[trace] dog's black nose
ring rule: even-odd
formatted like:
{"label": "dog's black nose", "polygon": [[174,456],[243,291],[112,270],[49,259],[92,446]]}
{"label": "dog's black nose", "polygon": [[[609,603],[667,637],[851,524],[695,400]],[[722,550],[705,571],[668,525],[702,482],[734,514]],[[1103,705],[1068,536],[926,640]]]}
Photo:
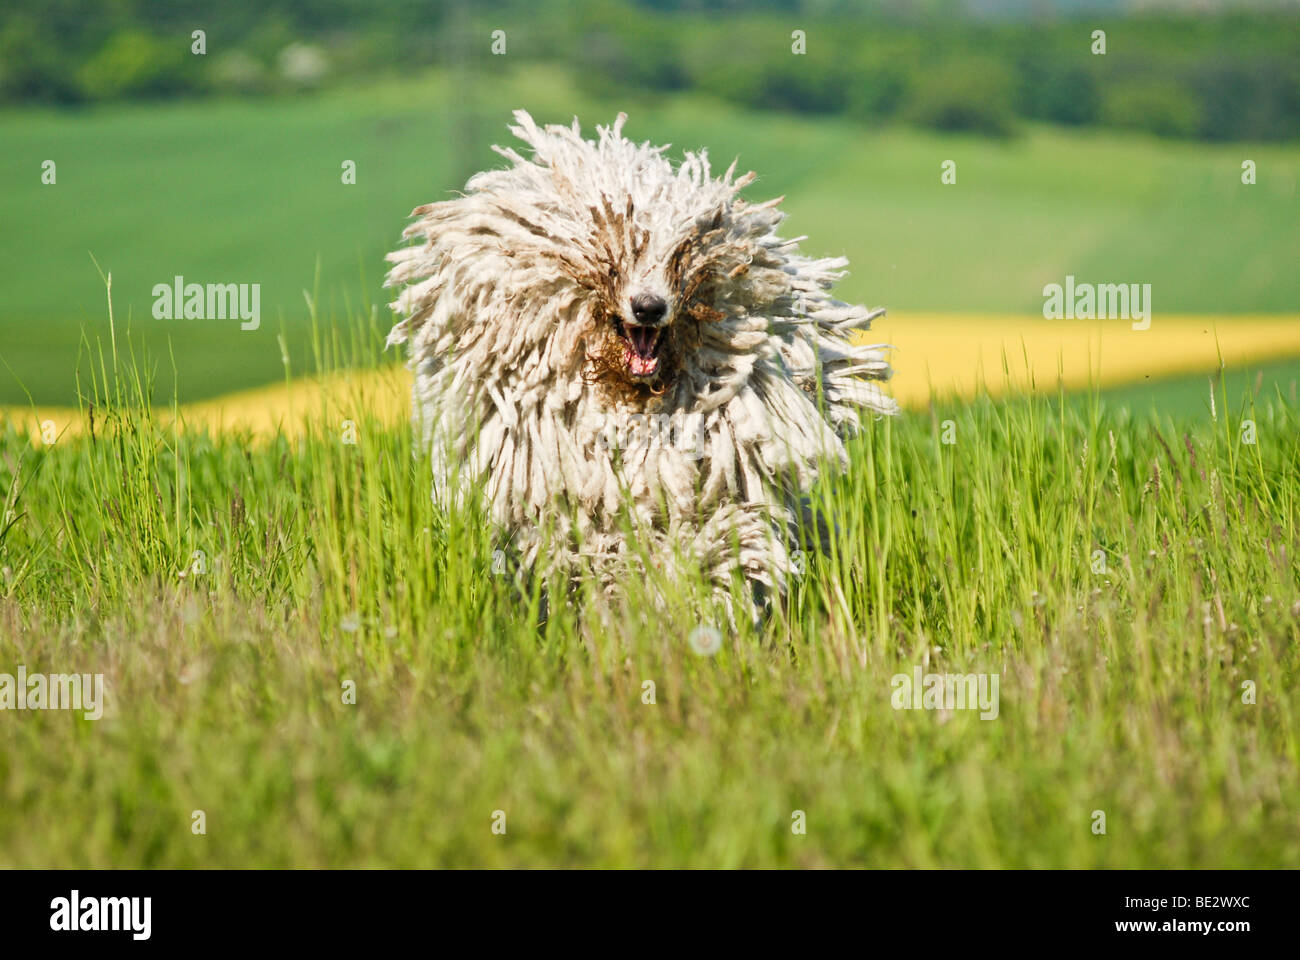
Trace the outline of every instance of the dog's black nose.
{"label": "dog's black nose", "polygon": [[658,323],[665,316],[667,309],[667,303],[663,298],[655,294],[647,293],[639,293],[631,298],[631,306],[634,319],[639,324],[650,325]]}

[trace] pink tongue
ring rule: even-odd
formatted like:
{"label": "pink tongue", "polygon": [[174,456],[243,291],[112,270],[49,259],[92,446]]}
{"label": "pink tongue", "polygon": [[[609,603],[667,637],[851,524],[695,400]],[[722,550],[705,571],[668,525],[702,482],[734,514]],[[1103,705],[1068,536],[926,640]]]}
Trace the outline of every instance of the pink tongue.
{"label": "pink tongue", "polygon": [[658,362],[658,357],[653,356],[645,358],[640,357],[633,350],[628,350],[627,354],[628,366],[631,373],[635,375],[647,375],[651,374],[656,370]]}

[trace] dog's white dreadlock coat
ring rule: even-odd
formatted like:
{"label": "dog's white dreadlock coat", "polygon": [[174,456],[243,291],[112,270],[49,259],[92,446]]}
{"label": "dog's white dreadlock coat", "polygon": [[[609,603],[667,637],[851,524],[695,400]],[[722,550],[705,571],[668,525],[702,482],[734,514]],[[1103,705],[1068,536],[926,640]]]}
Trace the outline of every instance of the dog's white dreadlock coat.
{"label": "dog's white dreadlock coat", "polygon": [[892,414],[897,406],[876,384],[891,374],[881,345],[856,345],[848,337],[879,315],[829,295],[847,260],[808,258],[776,233],[779,199],[752,205],[737,196],[755,175],[712,177],[706,153],[688,154],[676,170],[657,148],[622,137],[623,115],[588,142],[574,125],[539,128],[525,111],[517,111],[511,131],[533,149],[531,158],[497,146],[513,166],[474,175],[461,197],[416,208],[403,236],[417,241],[389,255],[388,285],[406,285],[391,307],[401,315],[387,342],[407,343],[415,379],[413,406],[433,459],[435,497],[446,502],[479,495],[518,553],[521,568],[595,577],[608,592],[649,565],[670,571],[688,557],[724,595],[738,570],[754,585],[784,591],[797,531],[810,515],[804,496],[820,468],[848,464],[842,438],[859,428],[860,410]]}

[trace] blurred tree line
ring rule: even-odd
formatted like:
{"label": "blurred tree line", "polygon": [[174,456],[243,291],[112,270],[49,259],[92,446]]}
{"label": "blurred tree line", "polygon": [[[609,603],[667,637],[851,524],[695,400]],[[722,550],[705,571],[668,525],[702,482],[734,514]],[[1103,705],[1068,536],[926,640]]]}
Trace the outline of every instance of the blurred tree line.
{"label": "blurred tree line", "polygon": [[[897,122],[998,136],[1011,135],[1022,121],[1129,128],[1167,136],[1219,140],[1282,140],[1300,136],[1300,20],[1294,12],[1235,8],[1205,13],[1080,14],[1072,5],[1055,15],[973,19],[959,0],[869,3],[846,0],[561,0],[541,3],[510,0],[227,0],[22,0],[0,10],[0,102],[74,104],[112,99],[272,93],[346,82],[360,77],[447,63],[474,42],[486,56],[490,31],[506,30],[511,60],[564,61],[580,83],[603,92],[699,90],[747,107],[843,115],[868,123]],[[193,56],[191,33],[204,30],[207,55]],[[1105,29],[1106,54],[1094,54],[1093,29]],[[803,31],[806,53],[795,54],[795,30]]]}

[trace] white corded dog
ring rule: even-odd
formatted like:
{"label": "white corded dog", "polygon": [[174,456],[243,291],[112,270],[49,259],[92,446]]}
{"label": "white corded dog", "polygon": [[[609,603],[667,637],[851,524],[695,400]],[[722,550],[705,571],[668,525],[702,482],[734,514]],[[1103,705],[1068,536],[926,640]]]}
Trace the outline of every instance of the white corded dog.
{"label": "white corded dog", "polygon": [[897,405],[877,385],[891,374],[881,346],[850,341],[880,313],[837,301],[829,293],[847,261],[809,258],[777,234],[779,199],[752,205],[737,196],[755,175],[712,177],[706,153],[690,154],[675,169],[658,148],[622,137],[623,115],[589,142],[574,125],[538,127],[527,113],[517,110],[511,131],[533,149],[531,158],[498,146],[511,167],[477,174],[458,198],[417,207],[403,236],[417,241],[391,254],[388,285],[406,285],[391,307],[401,315],[388,343],[407,343],[414,375],[414,410],[433,457],[435,497],[444,503],[480,496],[516,550],[522,568],[596,579],[607,592],[650,566],[674,571],[683,560],[698,565],[723,596],[738,571],[758,590],[784,591],[800,526],[807,520],[806,492],[820,469],[847,464],[842,438],[858,428],[860,412],[893,413]]}

